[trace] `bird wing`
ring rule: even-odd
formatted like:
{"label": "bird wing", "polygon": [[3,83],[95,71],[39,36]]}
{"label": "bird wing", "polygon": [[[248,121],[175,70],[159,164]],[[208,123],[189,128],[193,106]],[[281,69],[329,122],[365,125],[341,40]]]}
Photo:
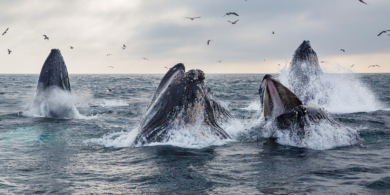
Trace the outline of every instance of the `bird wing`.
{"label": "bird wing", "polygon": [[376,36],[379,36],[385,32],[386,31],[383,31],[381,32]]}
{"label": "bird wing", "polygon": [[358,0],[361,2],[368,5],[368,4],[363,1],[364,0]]}
{"label": "bird wing", "polygon": [[240,16],[236,13],[230,13],[237,16]]}

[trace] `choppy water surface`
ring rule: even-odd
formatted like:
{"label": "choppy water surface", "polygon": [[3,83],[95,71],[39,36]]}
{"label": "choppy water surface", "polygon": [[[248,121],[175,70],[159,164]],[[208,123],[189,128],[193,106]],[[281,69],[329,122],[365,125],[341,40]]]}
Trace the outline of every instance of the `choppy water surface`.
{"label": "choppy water surface", "polygon": [[[143,147],[133,147],[132,142],[137,132],[139,121],[144,113],[163,75],[70,75],[72,93],[71,97],[63,97],[60,101],[74,101],[79,113],[77,119],[63,120],[34,117],[20,117],[17,113],[26,108],[34,96],[39,75],[0,75],[0,193],[31,194],[37,193],[52,194],[88,193],[127,194],[153,193],[164,194],[350,194],[390,194],[390,134],[389,127],[390,101],[390,74],[328,74],[326,81],[330,83],[328,88],[324,92],[328,97],[327,103],[323,105],[342,126],[337,129],[326,127],[318,127],[312,137],[305,140],[301,143],[294,143],[281,133],[277,142],[270,140],[267,130],[263,127],[250,129],[260,122],[258,87],[264,75],[206,75],[206,82],[212,90],[215,97],[228,107],[237,120],[223,126],[234,139],[226,141],[212,140],[201,140],[179,134],[176,139],[167,144],[153,144]],[[283,74],[278,78],[285,80]],[[356,135],[358,140],[352,139]],[[110,93],[107,88],[113,89]]]}

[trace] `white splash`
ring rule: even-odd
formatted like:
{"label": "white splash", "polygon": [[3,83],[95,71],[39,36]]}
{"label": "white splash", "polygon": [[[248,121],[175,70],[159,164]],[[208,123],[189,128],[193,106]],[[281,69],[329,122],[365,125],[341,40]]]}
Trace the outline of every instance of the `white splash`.
{"label": "white splash", "polygon": [[[359,142],[358,134],[357,130],[348,127],[332,125],[325,122],[321,122],[321,123],[307,127],[305,130],[307,133],[302,140],[297,134],[291,133],[290,134],[290,130],[277,130],[272,133],[273,137],[276,137],[279,144],[300,147],[305,148],[309,148],[317,150],[324,150],[339,147],[353,145]],[[268,130],[265,134],[270,135]]]}
{"label": "white splash", "polygon": [[[196,149],[209,147],[223,145],[230,142],[235,141],[235,137],[244,130],[244,125],[238,120],[233,119],[221,125],[221,127],[233,138],[222,140],[213,134],[208,127],[200,124],[192,125],[187,126],[187,128],[182,128],[184,127],[169,130],[169,135],[170,139],[168,141],[160,143],[152,143],[143,145],[143,146],[147,146],[168,145],[185,148],[196,148]],[[134,145],[134,142],[140,130],[139,125],[131,130],[107,134],[101,138],[97,138],[84,141],[84,143],[89,144],[94,144],[101,145],[105,147],[140,147],[141,145]]]}
{"label": "white splash", "polygon": [[244,110],[253,111],[251,110],[255,111],[260,110],[261,104],[260,105],[260,100],[255,100],[257,101],[252,101],[247,107],[243,108],[240,109]]}
{"label": "white splash", "polygon": [[[382,109],[384,108],[383,104],[377,99],[375,94],[366,86],[361,82],[357,76],[346,69],[335,67],[336,74],[324,74],[318,82],[311,82],[304,88],[308,91],[317,91],[312,101],[320,105],[329,111],[335,113],[369,112]],[[294,91],[294,89],[291,89],[291,84],[288,82],[289,78],[288,67],[282,69],[279,78],[282,84]],[[298,98],[303,99],[303,96]]]}
{"label": "white splash", "polygon": [[140,128],[135,128],[129,132],[125,131],[112,133],[105,135],[101,138],[97,138],[91,139],[84,141],[85,144],[94,144],[101,145],[107,147],[114,147],[118,148],[123,147],[129,147],[134,146],[134,142],[139,130],[138,129]]}
{"label": "white splash", "polygon": [[82,107],[116,107],[129,106],[129,103],[126,102],[122,100],[108,100],[102,99],[104,100],[96,100],[88,102],[77,103],[76,106],[77,107],[81,108]]}
{"label": "white splash", "polygon": [[75,106],[75,103],[82,101],[86,99],[88,95],[74,94],[54,87],[47,90],[45,96],[45,100],[42,101],[39,106],[33,107],[20,113],[24,116],[31,117],[50,117],[50,111],[58,111],[59,113],[63,112],[64,114],[63,119],[93,119],[97,117],[93,116],[90,117],[81,115]]}

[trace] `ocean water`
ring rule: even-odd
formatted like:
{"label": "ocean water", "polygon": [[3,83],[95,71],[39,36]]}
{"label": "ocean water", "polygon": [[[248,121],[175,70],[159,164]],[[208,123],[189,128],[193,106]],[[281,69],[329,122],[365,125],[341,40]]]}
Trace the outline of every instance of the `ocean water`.
{"label": "ocean water", "polygon": [[[315,127],[310,137],[298,142],[283,132],[276,132],[277,141],[270,139],[271,133],[267,125],[262,123],[258,90],[263,74],[234,75],[206,75],[206,83],[212,90],[216,99],[229,109],[235,119],[223,126],[233,139],[223,141],[211,138],[204,139],[188,134],[189,129],[177,133],[176,138],[167,143],[155,143],[137,148],[132,143],[137,133],[140,121],[163,75],[70,75],[72,93],[61,96],[58,101],[72,101],[77,108],[76,119],[53,119],[34,116],[18,116],[18,112],[24,110],[33,99],[39,75],[0,75],[0,194],[390,194],[390,88],[390,74],[327,74],[325,80],[328,84],[317,97],[326,96],[327,100],[323,106],[340,125],[336,128],[323,124]],[[282,83],[286,80],[283,73],[278,76]]]}

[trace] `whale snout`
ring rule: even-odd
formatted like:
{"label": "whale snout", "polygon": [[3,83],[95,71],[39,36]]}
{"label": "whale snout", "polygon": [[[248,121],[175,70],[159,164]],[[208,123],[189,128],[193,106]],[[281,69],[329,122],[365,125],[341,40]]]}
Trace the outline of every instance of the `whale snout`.
{"label": "whale snout", "polygon": [[187,79],[193,81],[200,80],[198,81],[203,81],[205,78],[205,73],[201,70],[195,69],[191,69],[193,70],[189,70],[186,74]]}
{"label": "whale snout", "polygon": [[309,40],[304,40],[302,44],[300,45],[299,50],[302,51],[312,51],[311,45]]}

